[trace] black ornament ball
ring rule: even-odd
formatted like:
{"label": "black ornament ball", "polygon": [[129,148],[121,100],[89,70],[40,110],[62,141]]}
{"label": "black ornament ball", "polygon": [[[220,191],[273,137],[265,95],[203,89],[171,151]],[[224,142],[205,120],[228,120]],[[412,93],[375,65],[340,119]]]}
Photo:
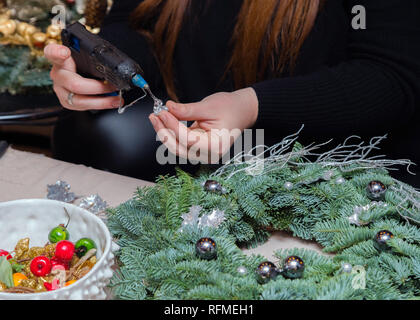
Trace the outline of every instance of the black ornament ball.
{"label": "black ornament ball", "polygon": [[300,257],[296,256],[290,256],[285,259],[282,272],[284,277],[291,279],[301,278],[303,275],[304,270],[305,266],[303,261]]}
{"label": "black ornament ball", "polygon": [[207,238],[202,238],[197,241],[196,246],[196,252],[199,258],[206,260],[211,260],[216,258],[217,256],[217,252],[216,243],[213,239],[209,238],[205,237]]}
{"label": "black ornament ball", "polygon": [[223,189],[222,185],[218,182],[213,180],[207,180],[204,184],[204,189],[209,192],[218,193],[223,193]]}
{"label": "black ornament ball", "polygon": [[257,277],[257,281],[261,284],[267,283],[268,282],[273,279],[277,278],[279,271],[277,267],[276,267],[274,263],[268,261],[261,263],[257,268],[256,273]]}
{"label": "black ornament ball", "polygon": [[366,189],[367,195],[370,200],[375,201],[379,201],[384,200],[385,194],[387,189],[385,185],[382,182],[378,181],[371,181],[368,185]]}
{"label": "black ornament ball", "polygon": [[389,231],[385,230],[381,230],[376,234],[374,244],[377,249],[381,251],[386,251],[391,249],[388,244],[388,241],[394,237],[394,235]]}

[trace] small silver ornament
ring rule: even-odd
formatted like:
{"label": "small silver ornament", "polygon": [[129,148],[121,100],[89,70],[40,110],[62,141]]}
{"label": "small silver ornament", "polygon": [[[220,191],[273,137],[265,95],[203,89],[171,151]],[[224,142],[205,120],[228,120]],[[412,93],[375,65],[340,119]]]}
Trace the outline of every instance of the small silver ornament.
{"label": "small silver ornament", "polygon": [[371,222],[366,222],[360,221],[360,216],[361,214],[370,210],[375,207],[385,207],[389,206],[386,203],[382,202],[376,202],[374,201],[364,206],[358,206],[354,207],[352,215],[348,217],[349,223],[358,226],[364,226],[369,224]]}
{"label": "small silver ornament", "polygon": [[183,226],[189,225],[196,224],[199,218],[200,210],[201,212],[202,208],[201,206],[192,206],[189,211],[188,213],[184,214],[181,216],[183,220]]}
{"label": "small silver ornament", "polygon": [[340,177],[336,179],[335,183],[339,185],[342,184],[343,184],[347,181],[342,177]]}
{"label": "small silver ornament", "polygon": [[104,211],[108,206],[106,202],[98,195],[92,195],[82,199],[79,205],[79,207],[83,208],[95,214],[97,214]]}
{"label": "small silver ornament", "polygon": [[289,182],[287,182],[284,184],[284,188],[288,190],[292,190],[294,187],[293,183]]}
{"label": "small silver ornament", "polygon": [[169,111],[169,110],[163,103],[160,99],[154,99],[154,104],[153,111],[155,115],[159,115],[162,111]]}
{"label": "small silver ornament", "polygon": [[351,273],[353,268],[351,264],[349,263],[343,263],[341,267],[341,272],[346,273]]}
{"label": "small silver ornament", "polygon": [[241,266],[237,268],[237,272],[242,276],[246,275],[248,272],[247,268],[243,266]]}
{"label": "small silver ornament", "polygon": [[353,213],[348,219],[351,225],[352,224],[358,226],[364,226],[369,224],[371,222],[366,222],[360,221],[360,214],[370,209],[370,206],[368,205],[363,207],[361,206],[356,206],[353,211]]}
{"label": "small silver ornament", "polygon": [[218,209],[214,209],[210,214],[204,215],[201,217],[199,217],[202,207],[200,206],[192,206],[188,213],[182,215],[183,223],[182,221],[181,227],[179,231],[182,232],[184,227],[190,225],[196,225],[200,227],[210,227],[217,228],[226,220],[224,211]]}
{"label": "small silver ornament", "polygon": [[327,181],[331,180],[332,176],[333,178],[334,172],[333,170],[329,170],[325,172],[324,171],[322,178]]}
{"label": "small silver ornament", "polygon": [[72,203],[76,198],[76,195],[70,191],[71,186],[67,182],[59,180],[54,184],[50,185],[47,185],[47,192],[48,190],[47,198],[51,200],[55,200],[64,202],[68,203]]}

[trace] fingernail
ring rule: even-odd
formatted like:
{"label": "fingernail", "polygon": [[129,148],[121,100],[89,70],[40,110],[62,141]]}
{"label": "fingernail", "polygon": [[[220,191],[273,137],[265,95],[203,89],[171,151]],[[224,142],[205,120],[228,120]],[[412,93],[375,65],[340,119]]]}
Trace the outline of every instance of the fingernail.
{"label": "fingernail", "polygon": [[61,49],[60,50],[60,55],[64,58],[68,56],[68,52],[67,49],[63,49],[65,48]]}
{"label": "fingernail", "polygon": [[166,114],[165,116],[164,112],[160,112],[158,115],[158,116],[161,120],[165,122],[166,120]]}
{"label": "fingernail", "polygon": [[153,126],[156,126],[157,123],[153,116],[152,116],[149,118]]}

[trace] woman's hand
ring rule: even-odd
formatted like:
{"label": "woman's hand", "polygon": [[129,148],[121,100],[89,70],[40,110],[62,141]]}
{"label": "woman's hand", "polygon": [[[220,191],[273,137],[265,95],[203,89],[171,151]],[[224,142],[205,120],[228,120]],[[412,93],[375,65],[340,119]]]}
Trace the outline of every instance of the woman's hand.
{"label": "woman's hand", "polygon": [[[230,93],[217,93],[212,95],[197,103],[186,104],[182,104],[169,101],[167,105],[169,112],[163,111],[157,116],[153,114],[149,117],[160,139],[168,148],[172,153],[192,161],[198,161],[202,163],[217,163],[222,156],[228,151],[234,142],[241,134],[244,129],[252,127],[257,120],[258,110],[258,100],[254,89],[250,88],[246,88]],[[195,121],[192,126],[188,128],[179,121]]]}
{"label": "woman's hand", "polygon": [[52,44],[47,46],[44,51],[45,56],[53,65],[50,76],[54,83],[54,90],[64,108],[79,111],[118,108],[120,105],[120,97],[108,97],[94,96],[97,95],[110,93],[116,91],[116,87],[97,80],[84,78],[76,73],[76,65],[71,56],[71,51],[66,46]]}

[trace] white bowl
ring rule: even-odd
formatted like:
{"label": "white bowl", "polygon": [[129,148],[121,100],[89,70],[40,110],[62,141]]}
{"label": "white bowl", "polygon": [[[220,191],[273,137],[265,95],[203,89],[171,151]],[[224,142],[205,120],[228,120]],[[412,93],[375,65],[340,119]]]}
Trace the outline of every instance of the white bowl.
{"label": "white bowl", "polygon": [[114,261],[114,256],[112,252],[112,239],[109,231],[103,221],[93,214],[79,207],[61,202],[49,200],[34,199],[36,200],[22,200],[0,203],[0,249],[13,251],[18,239],[30,237],[30,247],[37,246],[44,246],[48,241],[48,235],[51,229],[59,225],[67,222],[68,218],[63,208],[66,208],[70,216],[70,221],[68,228],[70,235],[70,241],[74,242],[81,238],[86,237],[93,239],[97,245],[97,262],[90,272],[72,285],[57,290],[31,294],[22,294],[0,293],[0,300],[69,300],[106,299],[105,289],[113,275],[112,268]]}

